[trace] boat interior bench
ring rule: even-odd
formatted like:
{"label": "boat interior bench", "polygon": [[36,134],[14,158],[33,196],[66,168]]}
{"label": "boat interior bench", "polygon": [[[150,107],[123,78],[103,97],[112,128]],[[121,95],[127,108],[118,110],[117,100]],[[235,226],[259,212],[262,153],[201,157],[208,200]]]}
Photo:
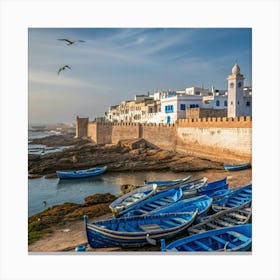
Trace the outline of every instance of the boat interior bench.
{"label": "boat interior bench", "polygon": [[141,228],[143,231],[148,232],[162,230],[162,228],[157,224],[149,224],[147,225],[140,225],[139,228]]}

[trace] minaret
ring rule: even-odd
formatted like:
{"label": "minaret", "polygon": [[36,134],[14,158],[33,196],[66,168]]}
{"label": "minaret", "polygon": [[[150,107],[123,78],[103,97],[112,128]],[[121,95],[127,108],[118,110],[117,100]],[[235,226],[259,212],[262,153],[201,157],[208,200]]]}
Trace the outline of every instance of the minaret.
{"label": "minaret", "polygon": [[235,117],[244,116],[244,108],[243,87],[243,81],[245,78],[240,72],[240,67],[239,67],[236,62],[232,69],[232,74],[229,75],[227,79],[228,81],[228,117]]}

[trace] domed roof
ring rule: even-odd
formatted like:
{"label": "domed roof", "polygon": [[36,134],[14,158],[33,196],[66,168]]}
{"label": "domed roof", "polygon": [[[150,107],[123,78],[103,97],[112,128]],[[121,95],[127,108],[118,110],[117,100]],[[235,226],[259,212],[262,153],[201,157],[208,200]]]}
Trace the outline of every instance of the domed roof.
{"label": "domed roof", "polygon": [[232,69],[232,74],[234,74],[235,75],[240,74],[240,68],[237,64],[236,62]]}

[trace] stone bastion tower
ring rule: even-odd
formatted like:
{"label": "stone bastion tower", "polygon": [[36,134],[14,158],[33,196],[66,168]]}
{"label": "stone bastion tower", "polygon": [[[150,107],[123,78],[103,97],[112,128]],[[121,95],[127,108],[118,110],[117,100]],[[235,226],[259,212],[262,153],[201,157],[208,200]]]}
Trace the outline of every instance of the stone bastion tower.
{"label": "stone bastion tower", "polygon": [[235,64],[232,69],[232,74],[229,75],[227,79],[228,81],[228,109],[227,116],[230,117],[237,117],[244,116],[244,107],[243,86],[244,86],[243,81],[245,78],[240,72],[240,68],[235,62]]}

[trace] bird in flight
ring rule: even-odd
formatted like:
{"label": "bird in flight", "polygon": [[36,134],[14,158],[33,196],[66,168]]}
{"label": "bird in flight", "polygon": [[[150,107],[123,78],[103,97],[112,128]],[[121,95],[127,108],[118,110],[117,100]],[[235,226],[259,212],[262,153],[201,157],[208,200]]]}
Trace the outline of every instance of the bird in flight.
{"label": "bird in flight", "polygon": [[61,38],[63,39],[58,39],[56,40],[64,41],[68,44],[66,45],[71,45],[75,43],[76,42],[86,42],[82,40],[77,40],[73,41],[75,40],[71,41],[72,40]]}
{"label": "bird in flight", "polygon": [[70,66],[66,65],[63,65],[65,66],[59,68],[58,72],[58,76],[59,75],[61,71],[65,70],[66,68],[70,68],[68,69],[72,70]]}

